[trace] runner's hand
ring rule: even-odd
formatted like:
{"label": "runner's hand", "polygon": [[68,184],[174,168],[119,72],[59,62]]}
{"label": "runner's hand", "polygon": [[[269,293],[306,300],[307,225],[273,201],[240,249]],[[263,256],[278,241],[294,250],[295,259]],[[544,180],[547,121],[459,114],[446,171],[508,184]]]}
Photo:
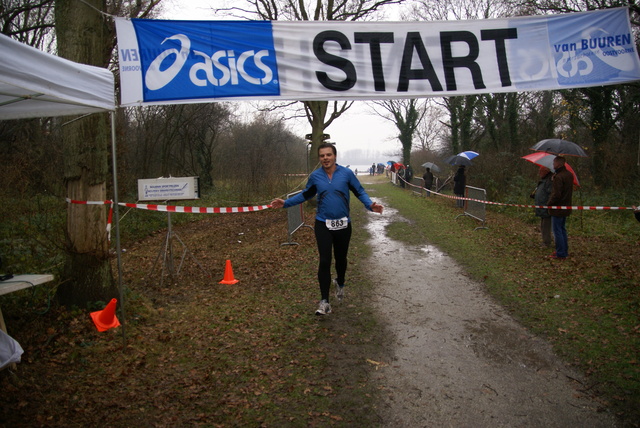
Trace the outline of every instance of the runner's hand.
{"label": "runner's hand", "polygon": [[284,204],[284,200],[282,199],[277,198],[273,200],[270,205],[272,209],[273,208],[277,209],[279,208],[283,208]]}
{"label": "runner's hand", "polygon": [[382,214],[383,212],[384,207],[381,205],[374,202],[373,204],[372,202],[371,209],[372,211],[377,213]]}

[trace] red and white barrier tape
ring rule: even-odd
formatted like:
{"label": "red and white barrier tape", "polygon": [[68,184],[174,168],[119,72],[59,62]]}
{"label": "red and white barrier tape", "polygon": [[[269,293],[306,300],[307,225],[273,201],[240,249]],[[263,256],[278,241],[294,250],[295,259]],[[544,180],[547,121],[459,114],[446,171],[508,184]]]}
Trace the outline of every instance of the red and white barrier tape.
{"label": "red and white barrier tape", "polygon": [[66,197],[66,202],[74,204],[91,205],[104,205],[111,204],[114,202],[110,200],[100,201],[86,201],[74,200],[67,198]]}
{"label": "red and white barrier tape", "polygon": [[144,204],[122,203],[118,205],[134,208],[166,212],[195,213],[209,214],[228,213],[235,213],[254,212],[264,210],[270,208],[270,205],[263,205],[244,207],[202,207],[180,206],[157,205],[153,204]]}
{"label": "red and white barrier tape", "polygon": [[572,210],[633,210],[633,207],[623,207],[601,206],[555,206],[535,205],[513,204],[495,202],[470,198],[447,195],[432,190],[428,190],[423,187],[415,185],[406,181],[402,177],[398,177],[407,184],[418,189],[424,190],[436,195],[451,199],[471,201],[482,203],[489,205],[509,206],[513,207],[530,208],[555,209]]}
{"label": "red and white barrier tape", "polygon": [[[149,204],[120,203],[117,205],[133,208],[166,212],[195,213],[211,214],[224,213],[232,213],[255,212],[270,208],[270,205],[264,205],[244,207],[202,207],[176,206]],[[113,209],[113,201],[106,200],[104,201],[82,201],[66,198],[67,202],[72,204],[91,205],[111,205],[109,211],[106,229],[109,242],[111,241],[111,236]]]}
{"label": "red and white barrier tape", "polygon": [[[244,207],[201,207],[179,206],[148,204],[124,203],[120,203],[117,205],[133,208],[166,212],[195,213],[211,214],[216,213],[232,213],[255,212],[270,208],[270,205],[263,205]],[[100,205],[113,204],[113,201],[80,201],[67,198],[66,201],[73,204],[96,205]]]}
{"label": "red and white barrier tape", "polygon": [[66,197],[66,202],[71,204],[92,205],[110,205],[108,216],[106,229],[108,242],[111,242],[112,218],[113,216],[113,201],[109,200],[101,201],[86,201],[72,200]]}

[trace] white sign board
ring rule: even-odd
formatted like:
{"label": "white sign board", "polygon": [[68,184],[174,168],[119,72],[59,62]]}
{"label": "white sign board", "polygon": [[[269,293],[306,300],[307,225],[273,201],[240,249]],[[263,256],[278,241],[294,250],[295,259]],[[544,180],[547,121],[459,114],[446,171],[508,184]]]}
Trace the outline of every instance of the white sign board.
{"label": "white sign board", "polygon": [[141,201],[155,201],[178,200],[184,200],[199,199],[199,182],[198,177],[176,177],[162,178],[154,179],[138,179],[138,199]]}

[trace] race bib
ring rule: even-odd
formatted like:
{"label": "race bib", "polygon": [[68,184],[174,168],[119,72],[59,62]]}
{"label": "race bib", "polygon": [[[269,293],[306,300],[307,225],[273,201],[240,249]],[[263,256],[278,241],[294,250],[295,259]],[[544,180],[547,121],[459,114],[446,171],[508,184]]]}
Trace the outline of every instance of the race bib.
{"label": "race bib", "polygon": [[326,227],[330,230],[340,230],[346,228],[348,225],[348,217],[344,217],[340,219],[327,219],[326,222]]}

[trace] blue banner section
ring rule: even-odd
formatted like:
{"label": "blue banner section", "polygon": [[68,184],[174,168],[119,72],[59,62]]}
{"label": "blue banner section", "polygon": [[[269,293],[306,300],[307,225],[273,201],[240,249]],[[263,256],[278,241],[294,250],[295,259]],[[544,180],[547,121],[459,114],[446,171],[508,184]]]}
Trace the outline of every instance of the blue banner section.
{"label": "blue banner section", "polygon": [[628,13],[626,9],[617,9],[607,13],[595,14],[582,14],[572,16],[571,31],[567,31],[567,19],[549,19],[548,28],[549,42],[554,59],[557,72],[557,81],[560,86],[573,87],[632,78],[637,77],[636,62],[635,41],[628,27],[619,24],[628,21]]}
{"label": "blue banner section", "polygon": [[248,96],[278,96],[280,92],[271,23],[267,21],[174,21],[133,19],[132,23],[138,40],[138,50],[143,82],[143,102]]}

